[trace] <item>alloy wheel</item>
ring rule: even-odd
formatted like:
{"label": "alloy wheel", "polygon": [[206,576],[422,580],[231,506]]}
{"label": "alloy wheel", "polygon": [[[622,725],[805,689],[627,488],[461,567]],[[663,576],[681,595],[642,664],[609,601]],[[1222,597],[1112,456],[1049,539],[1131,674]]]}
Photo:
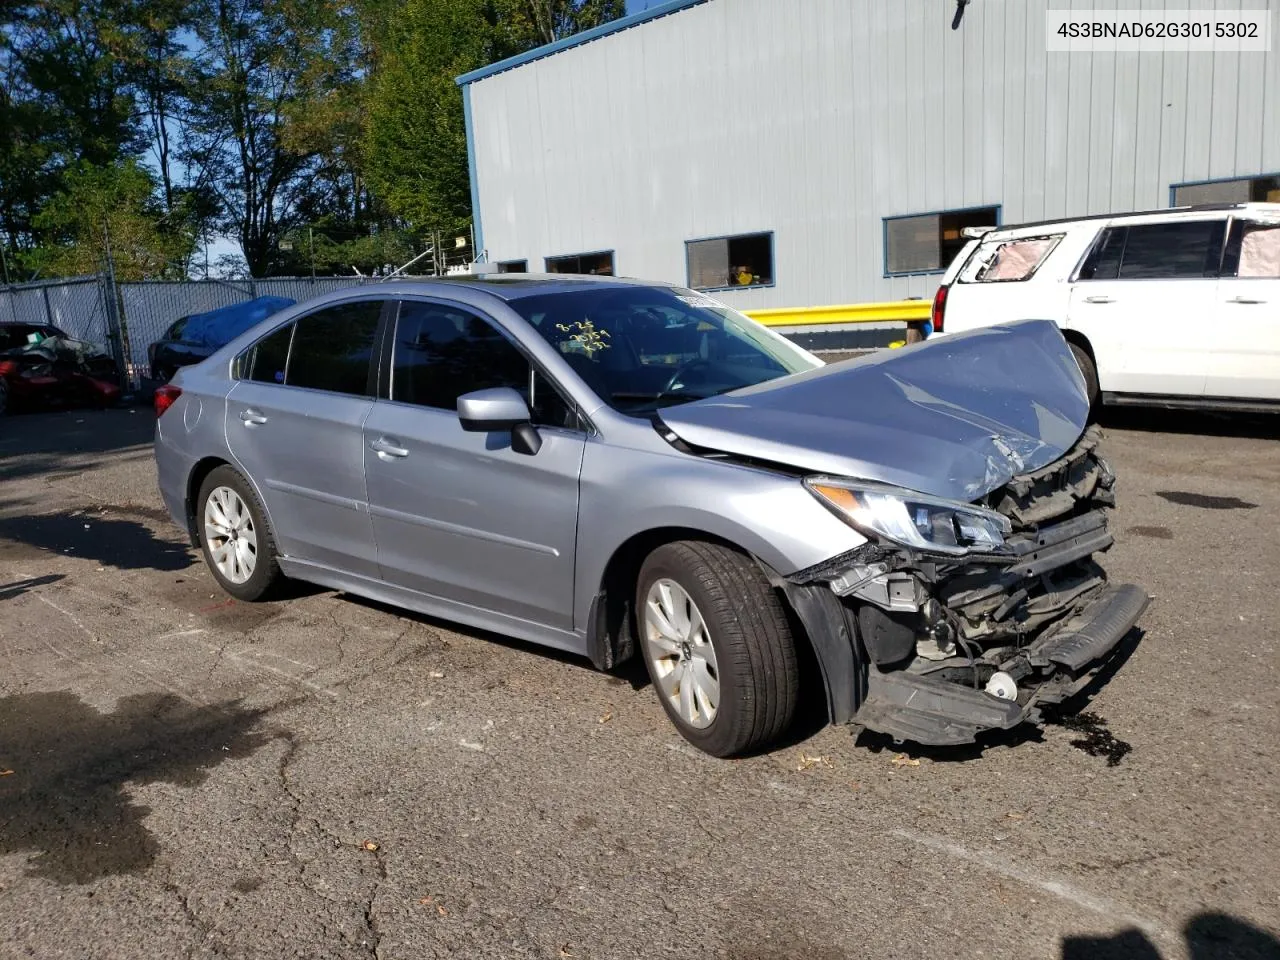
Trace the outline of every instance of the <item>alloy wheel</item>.
{"label": "alloy wheel", "polygon": [[219,573],[232,584],[243,584],[252,577],[257,563],[257,535],[249,508],[235,490],[226,486],[218,486],[211,491],[205,502],[204,513],[204,533],[210,556]]}
{"label": "alloy wheel", "polygon": [[655,581],[647,593],[643,621],[645,650],[653,669],[652,673],[660,694],[683,722],[696,729],[705,729],[714,722],[720,701],[719,675],[715,652],[705,621],[690,595],[674,580],[663,578]]}

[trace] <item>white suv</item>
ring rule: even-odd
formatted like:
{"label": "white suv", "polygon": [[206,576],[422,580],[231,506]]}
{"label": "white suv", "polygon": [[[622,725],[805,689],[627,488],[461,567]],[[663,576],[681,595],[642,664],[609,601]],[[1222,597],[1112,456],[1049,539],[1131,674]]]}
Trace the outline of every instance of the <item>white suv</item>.
{"label": "white suv", "polygon": [[1249,203],[1181,208],[1152,213],[1113,215],[994,228],[969,241],[948,269],[933,302],[933,332],[954,332],[1026,318],[1053,318],[1073,348],[1095,402],[1280,411],[1280,203]]}

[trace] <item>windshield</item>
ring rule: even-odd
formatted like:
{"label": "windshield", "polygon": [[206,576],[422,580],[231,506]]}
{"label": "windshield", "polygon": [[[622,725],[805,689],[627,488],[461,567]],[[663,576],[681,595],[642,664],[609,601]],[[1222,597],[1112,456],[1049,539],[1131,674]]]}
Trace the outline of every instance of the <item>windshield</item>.
{"label": "windshield", "polygon": [[709,397],[822,365],[820,360],[759,324],[704,295],[680,288],[628,287],[610,286],[515,299],[509,304],[555,347],[591,388],[615,410],[640,416],[661,407]]}

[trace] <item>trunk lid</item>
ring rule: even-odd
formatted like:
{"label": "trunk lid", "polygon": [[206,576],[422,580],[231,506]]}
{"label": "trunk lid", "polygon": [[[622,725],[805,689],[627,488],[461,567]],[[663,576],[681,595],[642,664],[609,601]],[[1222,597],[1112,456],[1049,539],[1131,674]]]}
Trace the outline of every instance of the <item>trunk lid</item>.
{"label": "trunk lid", "polygon": [[710,398],[662,409],[659,418],[679,438],[693,446],[829,475],[887,483],[924,493],[973,502],[1017,475],[1048,465],[1069,450],[1085,429],[1089,407],[1080,370],[1055,323],[1047,320],[1026,320],[972,331],[822,367]]}

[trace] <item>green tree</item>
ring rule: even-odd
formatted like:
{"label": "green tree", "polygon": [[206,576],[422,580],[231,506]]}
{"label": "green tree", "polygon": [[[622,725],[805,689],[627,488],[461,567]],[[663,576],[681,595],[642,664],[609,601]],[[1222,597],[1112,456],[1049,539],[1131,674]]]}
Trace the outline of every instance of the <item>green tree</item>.
{"label": "green tree", "polygon": [[466,235],[472,221],[462,95],[455,81],[458,75],[569,34],[614,19],[625,12],[623,0],[410,0],[391,9],[384,0],[366,0],[365,21],[376,56],[377,71],[370,77],[365,103],[364,153],[367,176],[377,196],[411,231]]}
{"label": "green tree", "polygon": [[48,241],[33,253],[33,260],[48,275],[82,275],[101,271],[110,255],[118,280],[154,279],[181,275],[194,243],[193,235],[181,225],[169,226],[159,200],[155,177],[133,159],[106,166],[81,165],[67,172],[63,191],[49,199],[33,223]]}
{"label": "green tree", "polygon": [[[290,132],[312,109],[325,110],[326,102],[341,103],[341,82],[351,49],[345,22],[354,14],[344,5],[326,0],[195,0],[192,16],[201,47],[195,61],[198,96],[192,98],[187,161],[198,168],[219,199],[223,228],[236,235],[253,276],[269,275],[278,267],[280,238],[323,204],[334,183],[320,176],[322,152],[316,145],[317,130]],[[329,111],[336,125],[342,111]]]}
{"label": "green tree", "polygon": [[30,255],[39,242],[33,220],[47,199],[58,191],[64,171],[79,163],[111,164],[137,145],[137,131],[124,63],[114,49],[122,16],[120,0],[34,0],[30,2],[6,3],[0,10],[0,242],[6,246],[6,261],[25,272],[31,268]]}

